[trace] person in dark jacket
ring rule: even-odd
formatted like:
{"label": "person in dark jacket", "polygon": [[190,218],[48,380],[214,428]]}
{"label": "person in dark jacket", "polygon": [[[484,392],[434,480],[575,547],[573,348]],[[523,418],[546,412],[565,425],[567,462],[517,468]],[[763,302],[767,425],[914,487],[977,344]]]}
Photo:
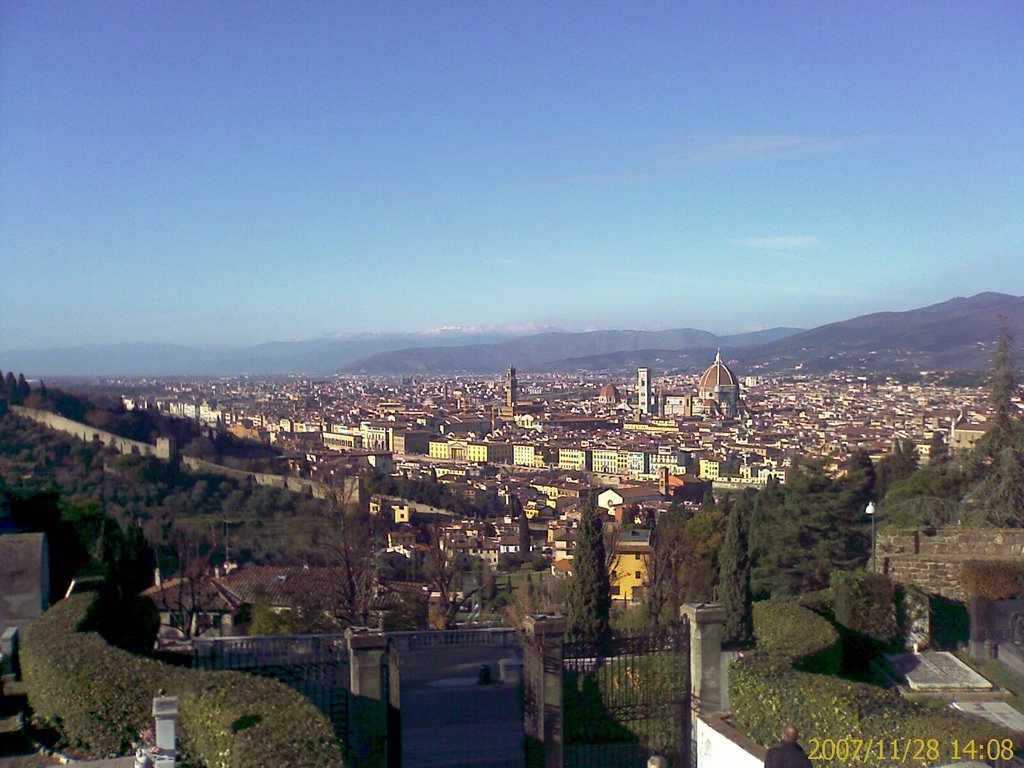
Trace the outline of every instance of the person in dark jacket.
{"label": "person in dark jacket", "polygon": [[795,727],[787,724],[780,731],[780,744],[769,749],[764,764],[766,768],[811,768],[811,763],[806,754],[798,743],[798,733]]}

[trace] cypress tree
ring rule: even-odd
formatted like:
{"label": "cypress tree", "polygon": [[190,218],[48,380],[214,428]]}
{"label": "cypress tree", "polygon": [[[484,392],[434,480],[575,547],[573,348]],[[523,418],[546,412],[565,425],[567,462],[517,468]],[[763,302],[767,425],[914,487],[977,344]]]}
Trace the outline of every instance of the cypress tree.
{"label": "cypress tree", "polygon": [[518,498],[514,496],[512,498],[513,511],[518,510],[518,520],[519,548],[521,556],[525,558],[529,555],[531,550],[530,543],[530,536],[527,516],[524,507]]}
{"label": "cypress tree", "polygon": [[569,587],[566,603],[567,634],[574,640],[588,643],[599,649],[605,644],[610,635],[609,619],[611,599],[610,579],[606,565],[602,515],[592,496],[585,505],[577,532],[573,560],[574,577]]}
{"label": "cypress tree", "polygon": [[28,398],[31,393],[31,388],[23,374],[18,375],[17,386],[19,402],[23,402]]}
{"label": "cypress tree", "polygon": [[5,388],[7,400],[12,406],[20,403],[18,396],[18,391],[17,382],[12,372],[8,372],[5,379]]}
{"label": "cypress tree", "polygon": [[949,457],[949,450],[944,438],[944,433],[940,431],[934,431],[929,444],[929,466],[938,466],[946,463]]}
{"label": "cypress tree", "polygon": [[999,334],[989,379],[990,385],[989,400],[992,410],[989,428],[977,445],[971,459],[971,471],[979,479],[967,498],[970,519],[979,524],[1019,527],[1024,526],[1024,426],[1012,401],[1017,389],[1012,341],[1005,317],[999,316]]}
{"label": "cypress tree", "polygon": [[1013,339],[1008,329],[1006,318],[999,315],[999,333],[989,378],[989,402],[992,409],[992,413],[986,433],[977,445],[975,460],[983,462],[995,462],[1003,450],[1009,448],[1019,451],[1024,449],[1024,427],[1017,416],[1017,410],[1012,400],[1017,388],[1017,384],[1014,370],[1015,364],[1012,346]]}
{"label": "cypress tree", "polygon": [[754,491],[747,491],[742,494],[732,509],[720,553],[720,572],[718,597],[725,610],[724,634],[726,639],[739,642],[745,641],[752,636],[751,592],[750,583],[750,560],[748,550],[748,541],[750,520],[753,510]]}

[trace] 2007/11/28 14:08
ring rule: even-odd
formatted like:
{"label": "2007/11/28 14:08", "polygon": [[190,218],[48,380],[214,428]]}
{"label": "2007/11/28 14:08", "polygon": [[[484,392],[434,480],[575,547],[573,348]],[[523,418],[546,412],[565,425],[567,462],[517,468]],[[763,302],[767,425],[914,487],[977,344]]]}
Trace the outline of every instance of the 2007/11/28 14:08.
{"label": "2007/11/28 14:08", "polygon": [[[903,763],[927,761],[932,762],[940,760],[942,742],[938,739],[866,739],[843,738],[839,739],[809,739],[810,751],[808,756],[810,760],[851,762],[888,761]],[[975,760],[1008,760],[1014,758],[1014,745],[1011,739],[972,740],[965,741],[953,740],[949,742],[948,756],[954,761],[966,759]]]}

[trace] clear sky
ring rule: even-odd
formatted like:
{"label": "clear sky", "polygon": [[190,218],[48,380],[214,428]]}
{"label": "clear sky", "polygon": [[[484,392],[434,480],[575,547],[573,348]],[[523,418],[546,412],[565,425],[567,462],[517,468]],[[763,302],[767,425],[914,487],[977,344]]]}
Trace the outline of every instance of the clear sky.
{"label": "clear sky", "polygon": [[0,4],[0,350],[128,341],[169,341],[212,347],[352,332],[533,324],[573,329],[699,327],[719,333],[781,325],[811,326],[882,309],[904,309],[987,290],[1024,294],[1024,3],[1020,2],[458,2],[51,2],[8,0]]}

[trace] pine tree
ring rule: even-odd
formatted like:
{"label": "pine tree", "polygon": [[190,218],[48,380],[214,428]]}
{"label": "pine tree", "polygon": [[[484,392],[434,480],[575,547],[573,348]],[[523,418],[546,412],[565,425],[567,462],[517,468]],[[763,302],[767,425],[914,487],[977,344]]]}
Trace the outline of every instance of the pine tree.
{"label": "pine tree", "polygon": [[609,621],[611,594],[609,575],[606,568],[602,516],[593,498],[590,498],[584,508],[577,532],[573,560],[574,577],[569,587],[566,604],[567,634],[575,640],[588,643],[599,649],[605,644],[610,635]]}
{"label": "pine tree", "polygon": [[752,636],[752,627],[750,575],[750,562],[748,550],[748,541],[750,518],[753,512],[754,492],[744,492],[732,509],[719,557],[720,561],[720,572],[718,598],[725,610],[724,634],[726,639],[739,642],[745,641]]}
{"label": "pine tree", "polygon": [[1002,527],[1024,527],[1024,462],[1019,452],[1009,447],[1003,449],[981,482],[975,486],[969,497],[971,512],[968,516],[972,523]]}
{"label": "pine tree", "polygon": [[[872,461],[867,451],[863,449],[858,449],[852,452],[843,464],[844,472],[840,484],[842,495],[841,504],[862,514],[868,502],[874,499],[876,480],[876,472]],[[916,450],[913,454],[916,462]]]}

